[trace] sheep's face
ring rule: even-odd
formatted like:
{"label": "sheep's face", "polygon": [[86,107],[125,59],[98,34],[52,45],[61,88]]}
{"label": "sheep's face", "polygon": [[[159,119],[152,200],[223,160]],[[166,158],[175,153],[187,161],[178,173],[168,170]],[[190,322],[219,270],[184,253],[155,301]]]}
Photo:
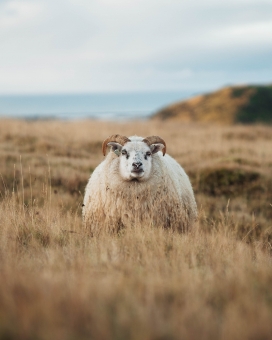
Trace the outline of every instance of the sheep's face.
{"label": "sheep's face", "polygon": [[149,146],[145,143],[141,141],[132,141],[127,143],[123,146],[118,143],[112,142],[107,144],[112,146],[112,150],[119,158],[119,166],[120,174],[123,179],[128,181],[133,180],[143,181],[148,180],[152,172],[152,156],[156,153],[164,148],[164,144],[153,144]]}

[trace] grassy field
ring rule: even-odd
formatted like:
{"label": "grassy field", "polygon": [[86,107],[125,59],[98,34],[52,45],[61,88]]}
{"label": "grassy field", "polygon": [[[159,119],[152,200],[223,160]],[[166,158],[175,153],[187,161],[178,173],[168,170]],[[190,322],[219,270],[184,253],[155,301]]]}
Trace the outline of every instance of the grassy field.
{"label": "grassy field", "polygon": [[[119,339],[167,340],[173,339],[272,339],[272,127],[252,126],[221,127],[154,121],[129,123],[37,121],[33,122],[0,120],[0,339]],[[81,208],[86,183],[92,171],[102,159],[101,141],[113,132],[128,135],[160,135],[166,141],[168,153],[176,158],[190,176],[196,195],[199,212],[199,224],[190,234],[179,234],[170,230],[153,229],[143,225],[116,235],[102,234],[98,237],[90,237],[82,227]]]}

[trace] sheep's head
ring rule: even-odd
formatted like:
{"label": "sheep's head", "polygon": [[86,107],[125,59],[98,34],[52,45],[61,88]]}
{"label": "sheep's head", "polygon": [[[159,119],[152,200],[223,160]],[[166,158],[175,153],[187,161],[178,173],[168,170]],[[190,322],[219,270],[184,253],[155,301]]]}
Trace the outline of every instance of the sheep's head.
{"label": "sheep's head", "polygon": [[103,142],[102,147],[103,154],[105,155],[107,146],[111,146],[111,150],[119,157],[119,168],[121,177],[125,180],[138,180],[142,181],[146,180],[150,177],[152,168],[152,156],[159,151],[162,151],[164,156],[166,149],[166,145],[163,139],[157,136],[152,136],[144,138],[135,136],[127,138],[127,137],[119,135],[112,135]]}

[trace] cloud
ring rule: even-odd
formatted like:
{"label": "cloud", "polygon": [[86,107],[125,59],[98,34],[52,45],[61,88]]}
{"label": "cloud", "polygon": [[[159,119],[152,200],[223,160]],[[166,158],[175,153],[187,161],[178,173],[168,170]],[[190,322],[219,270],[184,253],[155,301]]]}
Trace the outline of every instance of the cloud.
{"label": "cloud", "polygon": [[2,4],[0,1],[0,28],[2,34],[6,30],[10,29],[19,28],[23,25],[27,25],[31,20],[36,19],[41,12],[43,7],[41,3],[40,4],[28,1],[2,1]]}
{"label": "cloud", "polygon": [[15,1],[0,1],[0,43],[1,47],[0,62],[0,92],[59,92],[143,90],[178,90],[186,86],[198,91],[232,82],[247,81],[251,82],[268,81],[272,71],[272,48],[270,43],[272,34],[272,2],[267,0],[189,0],[91,0],[27,0]]}

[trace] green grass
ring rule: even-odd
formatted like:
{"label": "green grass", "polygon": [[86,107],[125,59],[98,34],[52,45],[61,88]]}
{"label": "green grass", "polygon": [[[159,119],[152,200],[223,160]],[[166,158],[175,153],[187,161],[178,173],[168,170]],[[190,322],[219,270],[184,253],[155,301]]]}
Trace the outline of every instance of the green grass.
{"label": "green grass", "polygon": [[272,123],[272,86],[252,86],[251,89],[253,89],[253,93],[250,97],[248,102],[237,112],[236,118],[236,122],[241,123]]}

